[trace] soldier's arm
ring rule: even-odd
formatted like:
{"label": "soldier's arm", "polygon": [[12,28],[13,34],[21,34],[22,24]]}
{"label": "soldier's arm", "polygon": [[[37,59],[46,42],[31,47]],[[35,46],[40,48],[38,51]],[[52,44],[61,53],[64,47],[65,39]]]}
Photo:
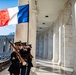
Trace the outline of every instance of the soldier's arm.
{"label": "soldier's arm", "polygon": [[33,58],[33,56],[30,51],[30,57]]}

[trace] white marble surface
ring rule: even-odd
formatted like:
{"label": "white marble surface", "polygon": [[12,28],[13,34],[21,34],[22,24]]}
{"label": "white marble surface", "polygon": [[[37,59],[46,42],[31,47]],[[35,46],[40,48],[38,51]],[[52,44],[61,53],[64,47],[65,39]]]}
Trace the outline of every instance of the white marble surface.
{"label": "white marble surface", "polygon": [[[31,71],[30,75],[72,75],[72,72],[73,70],[69,68],[66,69],[65,67],[63,71],[62,68],[63,67],[57,66],[57,63],[56,65],[49,61],[43,60],[39,60],[36,62],[38,66],[36,67],[38,68],[33,67],[31,70]],[[4,70],[5,71],[0,72],[0,75],[9,75],[8,68]],[[65,70],[65,71],[64,72],[64,70]]]}

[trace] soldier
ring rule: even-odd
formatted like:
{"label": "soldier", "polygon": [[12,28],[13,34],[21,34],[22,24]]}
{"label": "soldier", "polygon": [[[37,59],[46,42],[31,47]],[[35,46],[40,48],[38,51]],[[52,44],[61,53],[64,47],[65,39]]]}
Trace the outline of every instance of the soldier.
{"label": "soldier", "polygon": [[27,70],[27,74],[25,75],[29,75],[30,73],[31,67],[33,67],[32,60],[33,57],[31,53],[31,49],[32,47],[30,43],[29,45],[27,45],[28,58],[27,62],[28,64]]}
{"label": "soldier", "polygon": [[22,50],[21,48],[19,52],[21,56],[24,60],[25,60],[26,64],[21,63],[21,75],[25,75],[26,73],[27,61],[27,56],[28,52],[27,54],[26,42],[21,43],[22,45]]}
{"label": "soldier", "polygon": [[[19,67],[20,62],[18,56],[14,50],[11,54],[11,59],[10,57],[11,64],[8,70],[10,73],[10,75],[19,75],[20,71],[20,65]],[[15,47],[18,51],[21,46],[20,42],[15,42]]]}

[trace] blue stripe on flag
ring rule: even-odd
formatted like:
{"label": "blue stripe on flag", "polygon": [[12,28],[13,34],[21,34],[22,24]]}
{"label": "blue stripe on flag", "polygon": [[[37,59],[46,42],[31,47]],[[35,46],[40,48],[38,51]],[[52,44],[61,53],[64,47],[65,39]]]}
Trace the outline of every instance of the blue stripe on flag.
{"label": "blue stripe on flag", "polygon": [[17,16],[18,18],[18,23],[30,22],[29,21],[29,4],[21,6],[18,7],[19,11]]}

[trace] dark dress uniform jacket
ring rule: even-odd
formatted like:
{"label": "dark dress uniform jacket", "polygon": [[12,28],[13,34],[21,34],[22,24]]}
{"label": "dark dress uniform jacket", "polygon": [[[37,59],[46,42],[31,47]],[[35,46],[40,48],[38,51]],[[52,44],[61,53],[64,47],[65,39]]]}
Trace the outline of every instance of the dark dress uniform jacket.
{"label": "dark dress uniform jacket", "polygon": [[11,60],[11,64],[8,70],[10,73],[19,74],[20,71],[19,60],[17,55],[14,51],[11,55],[10,62]]}
{"label": "dark dress uniform jacket", "polygon": [[28,48],[27,53],[28,53],[28,57],[27,64],[28,62],[28,67],[33,67],[31,55],[30,57],[30,50],[32,49]]}
{"label": "dark dress uniform jacket", "polygon": [[[19,52],[21,56],[25,61],[26,63],[27,61],[27,51],[23,49],[22,48]],[[26,64],[24,67],[21,62],[21,68],[26,68]]]}
{"label": "dark dress uniform jacket", "polygon": [[[33,66],[31,61],[33,60],[31,59],[29,54],[30,52],[30,50],[27,50],[27,51],[23,49],[21,49],[20,52],[21,57],[25,60],[26,63],[27,61],[28,66],[31,67]],[[23,65],[22,67],[24,67]]]}

